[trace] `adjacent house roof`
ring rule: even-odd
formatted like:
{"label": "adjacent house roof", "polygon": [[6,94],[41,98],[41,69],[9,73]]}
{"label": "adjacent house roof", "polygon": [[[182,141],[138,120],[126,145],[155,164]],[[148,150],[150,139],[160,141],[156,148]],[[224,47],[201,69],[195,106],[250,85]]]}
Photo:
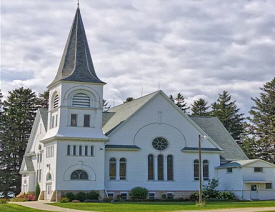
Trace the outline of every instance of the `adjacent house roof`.
{"label": "adjacent house roof", "polygon": [[233,138],[223,125],[219,120],[218,118],[214,117],[193,116],[189,116],[198,126],[202,128],[203,131],[207,133],[207,135],[213,139],[224,151],[221,155],[224,158],[228,161],[237,160],[245,160],[249,159],[247,157]]}
{"label": "adjacent house roof", "polygon": [[253,159],[249,160],[239,160],[230,162],[222,165],[218,167],[215,168],[219,169],[228,168],[232,168],[243,167],[247,165],[252,164],[256,162],[262,162],[274,167],[275,167],[275,164],[272,164],[267,162],[260,159]]}
{"label": "adjacent house roof", "polygon": [[58,71],[55,78],[52,83],[48,87],[53,85],[57,82],[62,80],[67,81],[85,82],[98,83],[104,83],[96,75],[91,56],[86,36],[85,31],[80,12],[79,8],[77,8],[76,12],[70,32],[65,47]]}

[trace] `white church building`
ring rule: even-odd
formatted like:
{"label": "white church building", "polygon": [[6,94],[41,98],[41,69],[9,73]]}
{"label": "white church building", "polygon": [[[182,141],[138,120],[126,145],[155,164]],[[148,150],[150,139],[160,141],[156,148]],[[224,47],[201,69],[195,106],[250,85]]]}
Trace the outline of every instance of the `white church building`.
{"label": "white church building", "polygon": [[113,198],[120,194],[123,198],[129,198],[129,191],[136,186],[141,186],[147,188],[149,192],[149,198],[159,198],[163,195],[186,198],[199,188],[198,135],[202,136],[201,148],[202,156],[202,181],[204,185],[214,178],[219,180],[218,190],[232,192],[240,199],[275,199],[275,165],[261,160],[249,160],[228,132],[216,117],[206,117],[190,116],[184,113],[171,101],[163,91],[158,91],[112,108],[107,111],[103,111],[103,87],[106,83],[100,80],[95,72],[79,8],[77,8],[58,71],[52,83],[48,86],[49,92],[49,110],[39,109],[30,136],[20,171],[22,175],[22,193],[34,192],[37,181],[41,187],[40,200],[46,199],[51,201],[55,201],[67,192],[88,192],[92,190],[99,192],[102,199],[107,196]]}

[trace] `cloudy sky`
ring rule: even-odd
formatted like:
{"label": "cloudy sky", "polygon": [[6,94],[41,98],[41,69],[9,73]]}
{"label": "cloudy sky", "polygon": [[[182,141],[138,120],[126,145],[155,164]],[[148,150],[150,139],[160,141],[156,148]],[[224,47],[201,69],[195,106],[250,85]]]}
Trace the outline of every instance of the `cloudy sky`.
{"label": "cloudy sky", "polygon": [[[99,78],[108,83],[104,87],[104,97],[112,106],[117,105],[130,96],[137,98],[160,89],[168,95],[181,92],[189,104],[200,98],[205,98],[210,104],[218,98],[218,94],[227,89],[242,111],[246,113],[253,104],[250,98],[259,95],[259,88],[274,77],[275,55],[275,0],[222,0],[183,0],[115,0],[80,0],[80,8],[95,68]],[[2,1],[1,10],[1,82],[0,87],[5,96],[8,91],[22,86],[28,87],[40,93],[44,91],[56,74],[76,9],[77,0],[10,0]]]}

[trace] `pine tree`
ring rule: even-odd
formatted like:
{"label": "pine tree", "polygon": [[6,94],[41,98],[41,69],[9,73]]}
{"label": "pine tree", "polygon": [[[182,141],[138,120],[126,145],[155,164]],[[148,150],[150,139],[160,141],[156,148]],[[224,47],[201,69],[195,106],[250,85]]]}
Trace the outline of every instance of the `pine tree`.
{"label": "pine tree", "polygon": [[260,97],[252,98],[255,104],[249,112],[251,116],[249,119],[251,123],[250,128],[250,133],[255,136],[256,140],[260,147],[257,149],[259,158],[272,162],[275,162],[274,155],[275,133],[275,77],[271,81],[264,84],[262,88],[260,88],[261,92]]}
{"label": "pine tree", "polygon": [[2,191],[6,194],[8,191],[12,191],[18,194],[21,188],[21,176],[19,172],[21,164],[33,123],[36,114],[37,106],[37,98],[34,92],[29,89],[20,88],[9,92],[7,99],[3,104],[3,113],[1,117],[2,125],[1,123],[0,141],[1,139],[0,148],[0,166],[1,170],[0,174],[1,186]]}
{"label": "pine tree", "polygon": [[211,107],[206,105],[208,104],[208,102],[201,98],[199,100],[195,101],[194,102],[191,109],[193,113],[192,114],[192,115],[199,116],[208,116],[209,114],[210,113],[206,111]]}
{"label": "pine tree", "polygon": [[45,91],[41,94],[39,94],[39,95],[38,103],[39,107],[46,109],[47,111],[49,107],[49,90],[48,90],[46,91]]}
{"label": "pine tree", "polygon": [[214,103],[210,106],[212,106],[212,110],[210,113],[210,115],[218,117],[219,119],[235,140],[240,140],[240,135],[243,133],[244,129],[243,122],[244,124],[244,118],[242,113],[239,113],[240,108],[237,108],[236,101],[231,101],[231,95],[229,95],[228,91],[223,91],[223,93],[219,95],[218,101]]}
{"label": "pine tree", "polygon": [[135,99],[132,97],[127,97],[125,101],[122,103],[127,103],[133,101]]}
{"label": "pine tree", "polygon": [[174,96],[170,95],[170,100],[171,98],[173,102],[185,113],[187,113],[187,110],[191,107],[187,107],[187,102],[186,104],[185,99],[181,93],[178,93],[176,97],[172,97]]}

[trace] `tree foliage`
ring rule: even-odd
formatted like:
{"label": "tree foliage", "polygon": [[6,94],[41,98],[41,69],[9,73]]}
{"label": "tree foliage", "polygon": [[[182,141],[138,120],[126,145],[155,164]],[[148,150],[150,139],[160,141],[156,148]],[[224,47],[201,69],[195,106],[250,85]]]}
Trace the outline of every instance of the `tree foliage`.
{"label": "tree foliage", "polygon": [[44,91],[42,94],[39,94],[38,103],[37,103],[39,107],[43,108],[47,110],[49,107],[49,90]]}
{"label": "tree foliage", "polygon": [[[254,141],[244,142],[250,145],[256,145],[254,151],[258,158],[272,162],[275,162],[274,155],[275,131],[275,77],[271,81],[264,84],[262,88],[260,88],[261,92],[260,97],[252,98],[254,105],[249,112],[250,116],[249,119],[250,123],[248,132],[253,135]],[[256,143],[257,145],[253,144]]]}
{"label": "tree foliage", "polygon": [[235,140],[240,140],[240,137],[244,130],[244,119],[243,114],[239,112],[240,108],[237,108],[236,101],[231,101],[231,95],[227,92],[229,91],[223,91],[223,93],[219,95],[217,102],[215,102],[211,105],[212,107],[211,115],[219,118],[219,119]]}
{"label": "tree foliage", "polygon": [[122,103],[127,103],[133,101],[135,99],[132,97],[127,97],[125,101]]}
{"label": "tree foliage", "polygon": [[208,116],[209,114],[210,113],[206,111],[211,107],[206,105],[209,103],[205,100],[201,98],[199,100],[195,101],[194,102],[192,105],[191,111],[192,109],[192,115],[199,116]]}
{"label": "tree foliage", "polygon": [[185,103],[185,99],[181,93],[179,93],[175,96],[177,97],[173,97],[171,94],[169,97],[184,113],[187,113],[187,110],[191,107],[188,107],[186,101]]}
{"label": "tree foliage", "polygon": [[17,195],[20,191],[21,187],[21,176],[19,173],[20,167],[26,147],[36,113],[37,107],[37,98],[35,94],[32,90],[21,87],[21,88],[10,91],[6,101],[4,101],[3,106],[3,112],[1,116],[0,147],[0,167],[1,171],[0,173],[1,189],[6,195],[8,191],[14,191]]}

